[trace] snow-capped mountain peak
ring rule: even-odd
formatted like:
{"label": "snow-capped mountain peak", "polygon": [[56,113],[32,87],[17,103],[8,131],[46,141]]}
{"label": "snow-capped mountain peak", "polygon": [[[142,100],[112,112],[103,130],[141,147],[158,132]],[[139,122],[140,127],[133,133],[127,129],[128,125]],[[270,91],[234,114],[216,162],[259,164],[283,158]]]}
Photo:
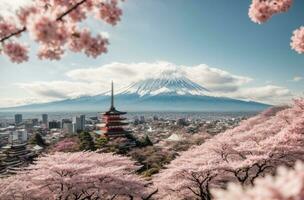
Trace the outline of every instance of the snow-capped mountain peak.
{"label": "snow-capped mountain peak", "polygon": [[208,91],[207,89],[196,83],[187,78],[182,72],[175,69],[176,70],[169,70],[163,71],[156,75],[151,78],[134,83],[130,85],[124,90],[119,94],[130,94],[135,93],[141,96],[149,95],[153,96],[156,95],[165,94],[188,95],[205,95]]}

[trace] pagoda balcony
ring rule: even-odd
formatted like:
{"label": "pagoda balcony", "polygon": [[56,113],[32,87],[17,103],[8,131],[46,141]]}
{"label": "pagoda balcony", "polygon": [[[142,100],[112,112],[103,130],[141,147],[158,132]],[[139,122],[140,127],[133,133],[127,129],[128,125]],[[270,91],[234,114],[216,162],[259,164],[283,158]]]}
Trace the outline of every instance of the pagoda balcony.
{"label": "pagoda balcony", "polygon": [[104,115],[102,118],[103,120],[108,121],[110,120],[113,121],[115,120],[120,121],[126,120],[128,118],[120,117],[119,115],[117,116],[112,116]]}
{"label": "pagoda balcony", "polygon": [[112,127],[110,126],[116,127],[114,126],[118,127],[121,126],[125,126],[129,124],[130,123],[124,122],[109,122],[104,124],[106,128],[107,127]]}

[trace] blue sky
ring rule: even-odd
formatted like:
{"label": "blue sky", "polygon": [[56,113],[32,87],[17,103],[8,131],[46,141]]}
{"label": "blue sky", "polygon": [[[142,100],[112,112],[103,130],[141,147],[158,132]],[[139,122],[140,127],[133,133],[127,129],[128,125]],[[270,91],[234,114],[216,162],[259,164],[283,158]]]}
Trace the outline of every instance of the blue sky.
{"label": "blue sky", "polygon": [[[22,64],[13,64],[4,56],[0,56],[0,107],[21,104],[31,102],[48,101],[85,95],[95,94],[105,89],[110,79],[117,80],[120,87],[147,75],[154,69],[160,69],[169,65],[177,67],[186,65],[188,71],[203,64],[207,66],[197,69],[203,71],[196,76],[192,74],[193,78],[206,87],[215,88],[215,94],[244,99],[249,99],[276,104],[284,102],[295,96],[302,96],[304,87],[301,77],[304,76],[304,55],[300,55],[290,49],[289,43],[293,30],[304,24],[304,1],[296,0],[289,12],[274,16],[270,21],[262,25],[251,22],[248,15],[249,0],[236,0],[232,1],[222,0],[127,0],[123,5],[124,14],[121,22],[115,28],[101,22],[93,20],[86,21],[84,25],[89,26],[95,33],[106,32],[109,36],[111,45],[107,54],[94,59],[78,54],[68,53],[61,61],[40,61],[35,57],[36,47],[26,35],[22,38],[32,47],[29,62]],[[219,88],[222,82],[223,87],[227,84],[234,84],[237,88],[233,91],[225,91]],[[12,3],[16,5],[7,4],[4,0],[0,5],[1,10],[7,10],[7,6],[14,6],[27,0],[21,0]],[[123,66],[133,73],[123,78],[124,70],[117,71]],[[213,73],[215,77],[210,81],[206,75],[206,70]],[[100,79],[92,78],[90,74],[96,75],[98,71]],[[81,77],[82,74],[87,74],[86,78]],[[223,78],[229,82],[223,82]]]}

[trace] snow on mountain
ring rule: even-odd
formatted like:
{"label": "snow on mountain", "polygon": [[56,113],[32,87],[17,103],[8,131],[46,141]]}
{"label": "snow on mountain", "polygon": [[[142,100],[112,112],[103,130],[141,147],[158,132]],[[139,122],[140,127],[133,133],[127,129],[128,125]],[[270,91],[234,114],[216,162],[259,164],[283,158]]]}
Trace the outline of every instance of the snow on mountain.
{"label": "snow on mountain", "polygon": [[164,71],[153,77],[148,79],[133,83],[119,93],[120,94],[137,94],[140,96],[150,95],[151,96],[163,94],[189,95],[200,95],[200,96],[208,94],[208,89],[205,88],[189,79],[179,71],[173,70],[175,71]]}
{"label": "snow on mountain", "polygon": [[[119,90],[115,90],[115,105],[122,110],[131,111],[198,111],[226,111],[259,111],[269,107],[270,105],[249,101],[245,101],[222,97],[218,97],[214,95],[204,87],[192,81],[188,78],[182,72],[175,69],[170,71],[165,71],[156,74],[147,79],[139,81]],[[106,92],[99,95],[93,96],[88,96],[41,104],[33,104],[11,108],[1,109],[7,111],[74,111],[95,111],[106,110],[109,108],[110,96],[109,98],[110,92]]]}

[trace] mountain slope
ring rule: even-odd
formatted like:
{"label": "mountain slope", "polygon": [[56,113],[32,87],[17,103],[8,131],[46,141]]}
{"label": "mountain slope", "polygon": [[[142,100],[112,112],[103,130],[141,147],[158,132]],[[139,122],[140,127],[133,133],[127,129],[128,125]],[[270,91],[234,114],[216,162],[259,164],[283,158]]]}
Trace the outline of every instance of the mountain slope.
{"label": "mountain slope", "polygon": [[[249,101],[245,101],[222,97],[207,96],[206,94],[213,94],[209,90],[198,84],[190,80],[185,76],[180,73],[164,72],[157,76],[131,84],[127,87],[116,92],[115,99],[115,104],[118,109],[129,111],[255,111],[262,110],[270,106],[270,105]],[[74,99],[70,99],[48,103],[27,105],[13,108],[0,109],[3,111],[103,111],[109,108],[110,99],[109,92],[94,96],[87,96]]]}
{"label": "mountain slope", "polygon": [[130,94],[135,93],[141,96],[150,95],[152,96],[155,95],[167,93],[181,95],[205,95],[205,93],[209,91],[208,90],[200,85],[192,81],[186,77],[175,73],[170,75],[169,73],[163,73],[156,78],[150,78],[146,80],[144,80],[131,84],[128,88],[124,90],[121,94]]}

